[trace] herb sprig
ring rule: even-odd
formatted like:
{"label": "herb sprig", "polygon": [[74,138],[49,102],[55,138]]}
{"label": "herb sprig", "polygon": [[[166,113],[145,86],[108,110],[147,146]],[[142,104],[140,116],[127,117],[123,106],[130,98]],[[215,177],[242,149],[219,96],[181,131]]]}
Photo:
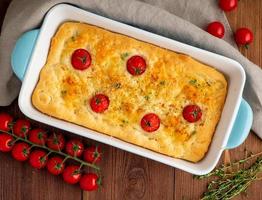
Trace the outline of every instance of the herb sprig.
{"label": "herb sprig", "polygon": [[[216,177],[216,179],[210,182],[207,187],[207,191],[203,194],[202,200],[214,200],[212,199],[220,200],[224,200],[231,199],[241,193],[246,191],[249,185],[254,181],[262,179],[261,175],[262,169],[262,151],[256,154],[252,154],[244,159],[236,161],[237,162],[232,163],[228,166],[222,165],[213,171],[208,174],[200,176],[196,176],[197,179],[202,179],[210,177]],[[247,168],[243,168],[242,165],[255,158],[257,158],[255,162],[251,166]]]}

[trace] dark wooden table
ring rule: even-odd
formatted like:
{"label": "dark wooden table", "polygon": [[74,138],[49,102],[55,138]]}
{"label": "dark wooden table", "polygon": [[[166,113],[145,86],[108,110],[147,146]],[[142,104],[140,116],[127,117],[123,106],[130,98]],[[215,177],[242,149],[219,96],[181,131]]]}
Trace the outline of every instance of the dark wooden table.
{"label": "dark wooden table", "polygon": [[[60,177],[55,177],[47,173],[46,170],[39,171],[35,170],[26,163],[21,163],[17,162],[8,154],[0,153],[0,200],[72,200],[70,199],[78,200],[99,199],[104,200],[108,199],[112,200],[135,199],[133,200],[144,199],[151,199],[160,200],[175,199],[180,200],[199,199],[204,191],[205,191],[207,180],[194,180],[190,174],[184,172],[156,162],[115,148],[101,144],[104,152],[103,159],[101,163],[102,172],[104,176],[104,182],[101,191],[89,193],[81,191],[78,187],[65,184]],[[255,40],[248,50],[241,48],[240,51],[253,62],[262,66],[262,0],[241,0],[237,10],[227,14],[228,19],[234,31],[237,27],[245,26],[250,27],[254,32]],[[229,152],[232,160],[243,157],[245,148],[251,151],[256,152],[262,151],[262,141],[256,137],[252,132],[245,143],[239,147]],[[262,182],[255,182],[248,190],[248,197],[242,196],[235,199],[262,199]],[[14,115],[16,118],[23,116],[18,107],[17,100],[8,107],[0,107],[0,112],[4,111]],[[3,19],[4,14],[11,0],[0,0],[0,25]],[[34,126],[39,126],[51,131],[58,130],[36,122],[32,122]],[[86,144],[95,143],[87,139],[82,139]],[[72,137],[72,134],[66,133],[67,137]],[[224,155],[222,156],[221,161],[222,163]]]}

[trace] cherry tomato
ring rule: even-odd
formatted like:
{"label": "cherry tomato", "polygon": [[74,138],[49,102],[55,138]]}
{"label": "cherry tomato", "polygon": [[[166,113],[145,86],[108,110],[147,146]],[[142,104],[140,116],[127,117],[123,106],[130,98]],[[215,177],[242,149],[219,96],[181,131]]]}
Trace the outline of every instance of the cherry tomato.
{"label": "cherry tomato", "polygon": [[109,105],[110,102],[108,97],[106,95],[100,94],[98,94],[94,96],[90,101],[90,105],[92,110],[97,113],[101,113],[108,109]]}
{"label": "cherry tomato", "polygon": [[235,36],[235,40],[238,45],[249,45],[253,40],[253,34],[251,30],[247,28],[239,28],[236,32],[234,36]]}
{"label": "cherry tomato", "polygon": [[84,49],[77,49],[77,51],[76,49],[72,55],[71,59],[71,63],[74,68],[78,70],[84,70],[88,68],[91,64],[91,57],[88,51]]}
{"label": "cherry tomato", "polygon": [[45,167],[47,163],[48,157],[47,158],[47,153],[45,151],[41,150],[36,150],[32,151],[29,157],[29,162],[31,166],[37,169],[41,169]]}
{"label": "cherry tomato", "polygon": [[202,112],[199,106],[195,105],[187,105],[183,110],[183,115],[184,119],[191,123],[195,122],[201,119],[202,113]]}
{"label": "cherry tomato", "polygon": [[224,11],[230,11],[234,10],[237,6],[238,2],[238,0],[220,0],[219,3],[220,8]]}
{"label": "cherry tomato", "polygon": [[206,31],[209,33],[214,36],[219,38],[223,38],[225,31],[223,24],[217,21],[211,23],[207,26]]}
{"label": "cherry tomato", "polygon": [[82,155],[84,149],[84,145],[83,144],[80,140],[76,139],[72,139],[66,143],[66,147],[65,151],[70,155],[72,156],[79,157]]}
{"label": "cherry tomato", "polygon": [[13,144],[12,146],[13,138],[13,137],[8,134],[4,133],[2,134],[0,134],[0,151],[3,152],[8,152],[12,150]]}
{"label": "cherry tomato", "polygon": [[148,132],[153,132],[157,130],[160,126],[160,121],[159,117],[156,114],[152,113],[148,113],[150,114],[146,114],[141,120],[141,126],[143,129],[144,130]]}
{"label": "cherry tomato", "polygon": [[45,145],[45,143],[47,139],[47,133],[43,130],[39,128],[38,129],[34,129],[30,131],[29,132],[29,140],[35,144],[41,145]]}
{"label": "cherry tomato", "polygon": [[26,161],[28,159],[30,151],[30,147],[27,143],[23,142],[21,142],[14,144],[12,151],[12,154],[13,158],[19,161]]}
{"label": "cherry tomato", "polygon": [[10,129],[10,124],[12,123],[13,119],[13,117],[8,114],[4,113],[0,113],[0,132],[1,130],[4,131],[9,131]]}
{"label": "cherry tomato", "polygon": [[51,149],[58,151],[60,150],[61,151],[64,149],[65,145],[65,141],[64,136],[60,133],[54,133],[50,135],[47,140],[47,146]]}
{"label": "cherry tomato", "polygon": [[98,176],[97,174],[93,173],[88,173],[84,175],[83,175],[80,180],[80,187],[82,190],[89,191],[94,191],[98,189],[99,185],[101,185],[101,180]]}
{"label": "cherry tomato", "polygon": [[135,76],[140,75],[144,73],[146,69],[146,63],[143,57],[136,55],[128,59],[126,67],[127,67],[127,70],[130,74]]}
{"label": "cherry tomato", "polygon": [[66,167],[63,172],[62,177],[63,175],[63,180],[67,183],[71,184],[75,184],[78,183],[81,177],[81,173],[79,169],[79,166],[75,165],[70,165]]}
{"label": "cherry tomato", "polygon": [[101,148],[98,146],[92,146],[88,147],[88,148],[84,150],[83,157],[86,162],[92,163],[96,163],[100,161],[101,159]]}
{"label": "cherry tomato", "polygon": [[13,130],[14,134],[20,137],[25,138],[23,137],[27,136],[31,126],[29,121],[25,119],[18,119],[15,124],[14,123]]}
{"label": "cherry tomato", "polygon": [[58,175],[62,173],[64,169],[65,165],[63,162],[63,159],[62,158],[58,156],[55,156],[51,158],[47,161],[47,169],[50,173],[54,175]]}

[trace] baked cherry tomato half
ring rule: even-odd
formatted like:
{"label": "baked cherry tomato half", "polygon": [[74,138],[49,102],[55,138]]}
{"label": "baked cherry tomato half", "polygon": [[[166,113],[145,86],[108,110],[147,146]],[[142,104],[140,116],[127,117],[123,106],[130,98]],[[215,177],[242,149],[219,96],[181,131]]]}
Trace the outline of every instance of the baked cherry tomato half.
{"label": "baked cherry tomato half", "polygon": [[65,165],[63,162],[63,159],[62,158],[58,156],[55,156],[51,158],[47,161],[47,163],[46,167],[49,172],[54,175],[58,175],[62,173],[64,169]]}
{"label": "baked cherry tomato half", "polygon": [[183,110],[183,116],[185,120],[191,123],[195,122],[201,119],[202,113],[201,108],[199,106],[195,105],[187,105]]}
{"label": "baked cherry tomato half", "polygon": [[223,38],[225,32],[224,25],[221,23],[217,21],[216,21],[214,22],[213,22],[209,24],[208,25],[206,29],[207,32],[214,36],[219,38]]}
{"label": "baked cherry tomato half", "polygon": [[84,70],[88,68],[91,64],[91,57],[88,51],[84,49],[78,49],[74,51],[71,58],[71,63],[74,68],[78,70]]}
{"label": "baked cherry tomato half", "polygon": [[106,95],[102,94],[96,94],[90,101],[90,105],[92,110],[97,113],[101,113],[108,109],[110,101],[108,97]]}
{"label": "baked cherry tomato half", "polygon": [[140,75],[144,73],[146,69],[146,62],[144,58],[140,56],[136,55],[128,59],[127,64],[127,70],[130,74],[135,76]]}
{"label": "baked cherry tomato half", "polygon": [[80,187],[82,190],[89,191],[94,191],[98,189],[101,184],[101,178],[99,178],[97,174],[93,173],[88,173],[84,175],[83,175],[80,180]]}
{"label": "baked cherry tomato half", "polygon": [[219,3],[220,8],[224,11],[230,11],[234,10],[237,6],[238,2],[238,0],[220,0]]}
{"label": "baked cherry tomato half", "polygon": [[64,149],[65,145],[65,140],[64,136],[60,133],[52,133],[48,138],[46,144],[47,142],[47,146],[51,149],[57,151],[62,151]]}
{"label": "baked cherry tomato half", "polygon": [[10,130],[10,126],[13,120],[13,117],[11,115],[4,113],[0,113],[0,132],[1,130],[4,131],[8,131]]}
{"label": "baked cherry tomato half", "polygon": [[66,167],[63,172],[62,177],[63,175],[63,179],[66,183],[70,184],[74,184],[78,183],[81,177],[81,173],[79,169],[79,166],[75,165],[70,165]]}
{"label": "baked cherry tomato half", "polygon": [[100,161],[101,159],[101,150],[100,146],[91,146],[87,148],[84,151],[83,155],[83,159],[87,162],[92,163],[96,163]]}
{"label": "baked cherry tomato half", "polygon": [[43,130],[39,128],[35,129],[34,129],[30,131],[29,132],[29,140],[35,144],[41,145],[45,145],[47,138],[47,133]]}
{"label": "baked cherry tomato half", "polygon": [[47,153],[43,150],[39,150],[41,149],[32,151],[29,157],[29,162],[31,166],[37,169],[41,169],[45,167],[47,163],[48,159]]}
{"label": "baked cherry tomato half", "polygon": [[14,134],[18,136],[23,138],[27,136],[31,126],[29,120],[25,119],[18,119],[15,123],[13,127],[13,130]]}
{"label": "baked cherry tomato half", "polygon": [[235,40],[238,45],[246,45],[246,48],[251,42],[252,44],[253,38],[253,34],[251,30],[247,28],[239,28],[235,33],[234,38],[235,36]]}
{"label": "baked cherry tomato half", "polygon": [[0,134],[0,151],[3,152],[9,152],[11,151],[13,146],[12,141],[13,143],[13,137],[8,134],[4,133],[2,134]]}
{"label": "baked cherry tomato half", "polygon": [[84,150],[84,146],[82,142],[80,140],[76,139],[72,139],[66,143],[66,147],[65,151],[70,155],[76,157],[80,157],[82,154]]}
{"label": "baked cherry tomato half", "polygon": [[20,161],[26,161],[29,157],[30,151],[30,147],[27,143],[23,142],[19,142],[19,143],[14,144],[12,151],[12,157],[17,160]]}
{"label": "baked cherry tomato half", "polygon": [[156,114],[152,113],[148,113],[150,114],[146,114],[141,120],[141,125],[142,129],[148,132],[153,132],[157,130],[160,126],[160,121],[159,117]]}

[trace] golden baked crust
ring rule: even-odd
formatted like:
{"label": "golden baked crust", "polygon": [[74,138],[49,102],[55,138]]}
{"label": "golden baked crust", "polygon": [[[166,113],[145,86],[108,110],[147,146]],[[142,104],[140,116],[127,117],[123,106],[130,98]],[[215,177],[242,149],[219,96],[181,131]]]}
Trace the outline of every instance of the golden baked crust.
{"label": "golden baked crust", "polygon": [[[222,73],[219,72],[211,67],[197,61],[189,56],[181,54],[119,34],[114,33],[98,27],[86,24],[74,22],[63,23],[52,40],[47,61],[40,74],[40,78],[32,96],[32,103],[38,110],[51,116],[83,126],[140,146],[170,156],[196,162],[202,159],[207,151],[217,124],[220,118],[227,92],[227,83]],[[74,69],[71,64],[71,55],[77,48],[85,48],[91,53],[92,63],[88,69],[83,71]],[[129,57],[137,54],[142,56],[146,59],[147,67],[146,72],[142,75],[134,77],[126,71],[126,62]],[[161,119],[160,129],[152,133],[145,132],[140,126],[140,121],[143,116],[150,112],[156,113]],[[106,94],[110,100],[110,106],[103,114],[96,113],[92,111],[89,104],[90,98],[99,93]],[[201,107],[203,114],[201,120],[195,123],[188,123],[182,116],[183,108],[189,104],[196,104]]]}

